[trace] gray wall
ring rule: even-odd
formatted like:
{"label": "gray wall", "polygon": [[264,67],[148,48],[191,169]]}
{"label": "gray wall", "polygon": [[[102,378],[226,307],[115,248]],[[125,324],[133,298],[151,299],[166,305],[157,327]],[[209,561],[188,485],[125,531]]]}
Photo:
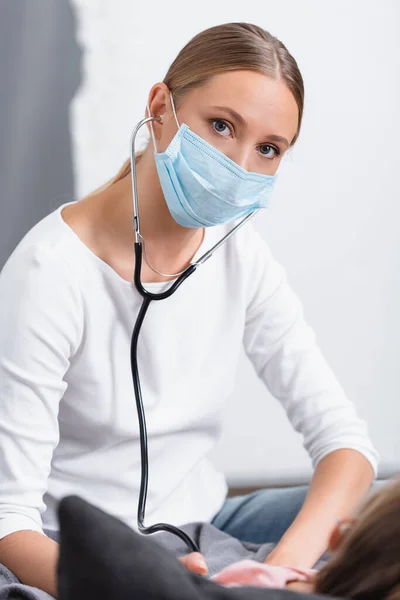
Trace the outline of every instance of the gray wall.
{"label": "gray wall", "polygon": [[71,7],[67,0],[0,0],[0,183],[1,187],[0,204],[0,269],[23,235],[40,219],[61,204],[73,198],[73,181],[68,106],[80,82],[80,63],[81,53],[75,40],[75,23]]}

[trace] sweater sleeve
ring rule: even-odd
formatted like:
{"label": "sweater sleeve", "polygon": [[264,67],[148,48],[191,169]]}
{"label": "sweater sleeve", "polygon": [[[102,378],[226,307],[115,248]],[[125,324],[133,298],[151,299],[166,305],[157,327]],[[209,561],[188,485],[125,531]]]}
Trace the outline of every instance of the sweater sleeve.
{"label": "sweater sleeve", "polygon": [[276,262],[264,241],[253,231],[253,250],[248,269],[251,275],[244,336],[244,348],[258,375],[262,379],[273,396],[281,402],[294,429],[302,434],[304,446],[310,455],[314,468],[324,456],[335,450],[345,448],[357,450],[365,456],[377,474],[378,455],[369,438],[366,423],[358,417],[355,406],[347,397],[321,352],[312,329],[305,321],[301,303],[288,284],[284,269]]}
{"label": "sweater sleeve", "polygon": [[59,403],[67,386],[63,378],[69,367],[70,359],[78,348],[81,336],[81,303],[78,286],[68,265],[54,253],[44,248],[23,246],[17,248],[6,264],[0,276],[0,296],[1,300],[0,319],[0,538],[19,530],[34,530],[42,533],[41,514],[45,508],[43,497],[46,490],[53,452],[59,440],[58,419]]}

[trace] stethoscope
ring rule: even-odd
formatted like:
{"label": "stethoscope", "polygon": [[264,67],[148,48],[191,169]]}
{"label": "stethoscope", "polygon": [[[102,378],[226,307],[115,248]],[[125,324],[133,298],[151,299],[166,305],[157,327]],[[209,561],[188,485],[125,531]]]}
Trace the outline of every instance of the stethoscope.
{"label": "stethoscope", "polygon": [[256,214],[257,210],[246,216],[214,246],[180,273],[178,277],[167,290],[159,293],[153,293],[146,290],[143,286],[141,280],[141,272],[143,253],[142,237],[140,233],[140,226],[136,172],[135,153],[135,142],[138,131],[146,123],[154,120],[161,121],[161,117],[153,117],[149,116],[139,121],[131,136],[131,153],[130,157],[131,167],[133,202],[133,222],[135,237],[134,249],[135,255],[134,283],[143,300],[133,331],[131,341],[131,367],[139,422],[141,454],[141,481],[137,516],[138,530],[143,534],[151,534],[162,531],[170,532],[183,540],[192,552],[200,552],[197,544],[183,531],[177,527],[166,523],[158,523],[147,527],[144,523],[148,484],[148,446],[146,422],[141,390],[138,366],[137,350],[139,333],[151,301],[158,301],[171,297],[185,280],[196,271],[198,267],[206,262],[212,255],[219,248],[239,229]]}

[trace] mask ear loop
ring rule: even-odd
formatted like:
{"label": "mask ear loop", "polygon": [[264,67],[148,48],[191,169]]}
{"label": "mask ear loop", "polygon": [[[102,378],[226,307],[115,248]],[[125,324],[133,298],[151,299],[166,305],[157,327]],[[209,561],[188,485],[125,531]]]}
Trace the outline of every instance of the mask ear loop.
{"label": "mask ear loop", "polygon": [[178,128],[179,130],[180,126],[177,116],[174,102],[171,90],[170,92],[170,99],[172,108],[176,123],[177,123]]}
{"label": "mask ear loop", "polygon": [[[170,92],[170,100],[175,120],[179,130],[180,126],[180,125],[178,120],[175,106],[171,90]],[[153,122],[150,122],[150,130],[152,138],[154,148],[155,152],[158,152],[157,146],[154,133]],[[148,116],[152,116],[150,110],[149,104],[147,102],[147,110]]]}

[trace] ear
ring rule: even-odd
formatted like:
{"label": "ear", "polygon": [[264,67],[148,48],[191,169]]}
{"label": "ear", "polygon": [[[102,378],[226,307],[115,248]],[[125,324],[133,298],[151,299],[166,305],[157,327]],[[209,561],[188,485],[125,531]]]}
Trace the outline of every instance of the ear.
{"label": "ear", "polygon": [[331,534],[329,544],[329,551],[332,553],[338,550],[342,544],[345,538],[349,532],[352,528],[357,519],[353,518],[346,518],[340,520],[336,525]]}
{"label": "ear", "polygon": [[[160,121],[152,121],[154,133],[156,140],[160,139],[161,130],[163,123],[169,119],[173,114],[170,99],[170,92],[167,86],[162,82],[157,83],[151,88],[148,99],[148,106],[150,110],[150,115],[148,114],[148,110],[146,107],[146,116],[159,116],[163,119]],[[148,128],[150,134],[150,123],[146,123]]]}

